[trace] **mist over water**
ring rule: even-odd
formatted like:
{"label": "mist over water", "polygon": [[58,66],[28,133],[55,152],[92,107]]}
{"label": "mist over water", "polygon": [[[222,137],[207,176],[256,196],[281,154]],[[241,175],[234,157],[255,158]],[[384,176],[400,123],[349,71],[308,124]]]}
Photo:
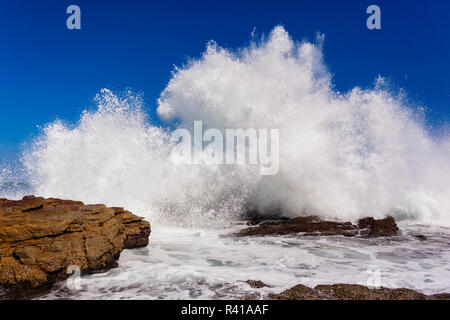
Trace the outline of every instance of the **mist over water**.
{"label": "mist over water", "polygon": [[403,97],[391,93],[381,76],[372,89],[355,88],[347,93],[339,93],[334,88],[322,56],[322,36],[314,43],[294,41],[282,27],[275,27],[268,37],[234,52],[211,42],[201,57],[174,71],[172,78],[158,100],[158,117],[174,127],[191,129],[195,120],[202,120],[204,128],[280,129],[280,170],[276,176],[260,176],[258,165],[175,165],[169,157],[174,146],[169,130],[152,125],[145,113],[141,97],[130,92],[118,94],[103,88],[96,98],[96,110],[85,111],[78,122],[72,125],[57,121],[46,126],[22,157],[35,195],[56,197],[121,206],[146,217],[181,225],[213,224],[220,226],[236,219],[249,203],[269,212],[272,207],[282,207],[287,215],[316,214],[330,219],[351,220],[367,216],[381,217],[391,213],[396,218],[450,226],[450,140],[448,136],[431,137],[417,112],[408,106]]}

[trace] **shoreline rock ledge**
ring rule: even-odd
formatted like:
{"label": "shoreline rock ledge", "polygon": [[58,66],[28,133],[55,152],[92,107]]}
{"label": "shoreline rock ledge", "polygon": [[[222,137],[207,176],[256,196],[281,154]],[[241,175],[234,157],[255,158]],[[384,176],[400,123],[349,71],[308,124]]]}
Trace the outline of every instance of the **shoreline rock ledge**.
{"label": "shoreline rock ledge", "polygon": [[68,266],[77,266],[83,274],[105,271],[118,265],[117,261],[123,249],[127,249],[147,246],[151,229],[149,222],[121,208],[115,207],[109,208],[102,204],[86,205],[82,202],[50,198],[46,199],[33,196],[26,196],[22,200],[16,201],[4,199],[0,199],[0,288],[5,290],[47,287],[70,276],[67,272]]}
{"label": "shoreline rock ledge", "polygon": [[246,223],[252,227],[243,229],[232,235],[237,236],[254,236],[277,235],[300,234],[304,236],[334,236],[339,235],[349,237],[373,238],[378,237],[389,237],[398,235],[399,229],[393,217],[389,216],[383,219],[376,219],[369,217],[358,220],[357,225],[350,222],[340,222],[323,220],[315,216],[302,216],[290,219],[264,220],[257,219]]}

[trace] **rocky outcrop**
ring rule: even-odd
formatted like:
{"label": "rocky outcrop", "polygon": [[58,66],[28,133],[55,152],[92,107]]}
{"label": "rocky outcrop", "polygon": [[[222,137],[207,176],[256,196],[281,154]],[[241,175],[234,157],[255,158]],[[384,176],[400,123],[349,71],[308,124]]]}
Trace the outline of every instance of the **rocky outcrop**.
{"label": "rocky outcrop", "polygon": [[364,234],[369,237],[380,237],[393,236],[398,234],[398,228],[394,219],[390,215],[384,219],[377,220],[371,217],[363,218],[358,221],[358,228],[363,231]]}
{"label": "rocky outcrop", "polygon": [[33,196],[28,196],[19,201],[0,199],[0,287],[6,289],[29,288],[35,288],[52,284],[68,277],[67,269],[70,265],[78,267],[82,273],[91,273],[106,270],[116,266],[121,252],[125,248],[131,248],[147,246],[150,233],[150,224],[146,221],[121,208],[109,208],[103,205],[86,205],[81,202],[67,200],[38,198]]}
{"label": "rocky outcrop", "polygon": [[382,287],[378,288],[370,288],[365,286],[353,284],[318,285],[313,289],[300,284],[299,284],[279,294],[271,295],[270,298],[276,300],[450,300],[450,294],[445,293],[428,296],[413,290],[404,288],[392,289]]}
{"label": "rocky outcrop", "polygon": [[351,237],[357,236],[364,237],[372,237],[395,236],[398,232],[398,228],[393,218],[389,216],[383,219],[377,220],[373,218],[368,218],[360,219],[356,225],[349,222],[342,222],[326,221],[314,216],[306,216],[304,217],[298,217],[290,219],[264,221],[255,223],[251,220],[249,224],[254,226],[244,229],[233,235],[240,236],[271,235],[284,235],[298,233],[306,236],[317,235],[323,236],[340,235]]}

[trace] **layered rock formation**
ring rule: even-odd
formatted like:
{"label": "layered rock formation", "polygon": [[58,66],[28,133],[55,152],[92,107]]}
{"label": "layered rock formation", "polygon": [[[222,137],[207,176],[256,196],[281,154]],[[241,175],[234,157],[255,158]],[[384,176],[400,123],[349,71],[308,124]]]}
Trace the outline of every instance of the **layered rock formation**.
{"label": "layered rock formation", "polygon": [[38,198],[33,196],[28,196],[19,201],[0,199],[0,287],[7,289],[28,288],[34,288],[52,284],[68,277],[67,268],[71,266],[76,266],[84,273],[91,273],[105,270],[117,266],[117,261],[123,249],[147,246],[151,229],[149,223],[122,208],[109,208],[103,205],[86,205],[81,202],[67,200]]}
{"label": "layered rock formation", "polygon": [[382,288],[370,288],[365,286],[352,284],[319,285],[312,289],[303,285],[299,284],[279,294],[269,296],[271,299],[280,300],[450,300],[450,294],[445,293],[428,296],[413,290],[404,288],[394,289],[380,287]]}
{"label": "layered rock formation", "polygon": [[300,233],[305,236],[316,235],[324,236],[335,235],[369,237],[394,236],[398,234],[398,228],[393,218],[389,216],[383,219],[376,220],[372,217],[360,219],[356,225],[349,222],[341,222],[325,221],[315,216],[307,216],[305,217],[297,217],[292,219],[261,221],[260,220],[250,221],[249,224],[254,226],[244,229],[234,235],[239,236],[272,235],[282,235]]}

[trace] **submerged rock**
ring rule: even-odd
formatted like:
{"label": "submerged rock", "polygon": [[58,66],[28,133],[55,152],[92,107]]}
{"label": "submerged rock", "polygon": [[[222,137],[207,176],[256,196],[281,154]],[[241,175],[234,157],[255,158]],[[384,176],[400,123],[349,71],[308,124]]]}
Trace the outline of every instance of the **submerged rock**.
{"label": "submerged rock", "polygon": [[424,235],[420,234],[418,235],[414,235],[414,237],[421,241],[425,241],[429,239]]}
{"label": "submerged rock", "polygon": [[298,217],[286,220],[272,220],[259,222],[248,228],[242,230],[234,235],[239,236],[270,235],[284,235],[297,233],[301,233],[306,236],[315,235],[325,236],[336,235],[341,235],[351,237],[357,236],[366,237],[374,237],[395,236],[398,232],[398,228],[393,218],[389,216],[383,219],[365,218],[359,220],[357,225],[347,222],[342,222],[326,221],[314,216],[306,216],[304,217]]}
{"label": "submerged rock", "polygon": [[66,273],[69,266],[77,266],[82,273],[90,273],[107,270],[116,266],[122,249],[146,246],[151,229],[148,222],[121,208],[109,208],[104,205],[86,205],[81,202],[67,200],[38,198],[33,196],[28,196],[18,201],[0,199],[0,287],[7,289],[36,288],[49,285],[65,279],[71,274]]}
{"label": "submerged rock", "polygon": [[249,286],[253,288],[257,288],[270,287],[270,286],[259,280],[249,280],[245,281]]}
{"label": "submerged rock", "polygon": [[300,284],[286,290],[279,294],[271,295],[270,298],[276,300],[450,300],[450,294],[445,293],[428,296],[414,290],[403,288],[393,289],[381,287],[379,288],[370,288],[365,286],[353,284],[318,285],[313,289]]}

